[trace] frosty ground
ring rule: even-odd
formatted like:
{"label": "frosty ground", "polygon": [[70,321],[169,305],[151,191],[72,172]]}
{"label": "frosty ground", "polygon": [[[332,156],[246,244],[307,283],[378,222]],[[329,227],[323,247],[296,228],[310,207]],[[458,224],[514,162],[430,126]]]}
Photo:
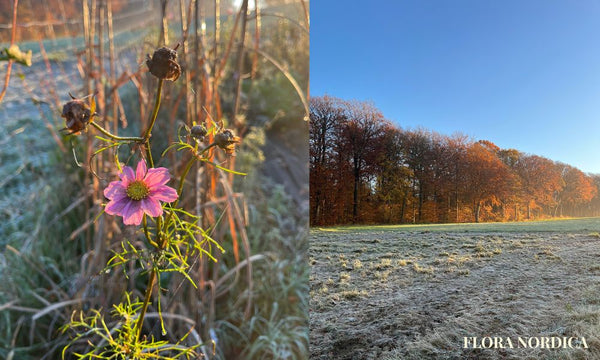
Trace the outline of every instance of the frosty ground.
{"label": "frosty ground", "polygon": [[[311,286],[310,321],[311,359],[600,359],[600,218],[589,218],[519,223],[365,227],[312,229],[310,246]],[[464,337],[525,337],[585,337],[589,349],[522,349],[463,349]]]}

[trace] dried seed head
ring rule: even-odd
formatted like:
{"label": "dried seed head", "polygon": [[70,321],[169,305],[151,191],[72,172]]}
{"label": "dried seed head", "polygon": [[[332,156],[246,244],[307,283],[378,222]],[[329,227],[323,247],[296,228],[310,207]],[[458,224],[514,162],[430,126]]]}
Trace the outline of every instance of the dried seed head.
{"label": "dried seed head", "polygon": [[226,129],[219,133],[214,136],[214,141],[217,146],[224,150],[227,155],[233,155],[235,151],[235,145],[241,143],[241,138],[234,135],[233,131],[229,129]]}
{"label": "dried seed head", "polygon": [[90,120],[91,113],[90,108],[84,101],[77,99],[74,99],[64,104],[61,117],[65,118],[66,127],[65,130],[69,130],[71,132],[68,134],[80,134],[82,130],[85,131]]}
{"label": "dried seed head", "polygon": [[155,76],[160,79],[175,81],[178,79],[181,73],[181,66],[176,62],[177,56],[176,50],[165,47],[162,47],[154,52],[152,58],[148,55],[146,63],[151,73]]}
{"label": "dried seed head", "polygon": [[202,125],[194,125],[190,130],[190,135],[194,138],[200,142],[203,142],[205,137],[207,134],[207,129]]}

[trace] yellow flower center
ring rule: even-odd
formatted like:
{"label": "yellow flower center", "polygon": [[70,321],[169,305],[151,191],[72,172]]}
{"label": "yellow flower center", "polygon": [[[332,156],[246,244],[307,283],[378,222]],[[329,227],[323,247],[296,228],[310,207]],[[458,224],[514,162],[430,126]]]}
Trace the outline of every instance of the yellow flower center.
{"label": "yellow flower center", "polygon": [[132,199],[135,200],[141,200],[146,198],[149,194],[149,189],[147,185],[143,182],[141,181],[132,181],[128,186],[126,190],[127,196]]}

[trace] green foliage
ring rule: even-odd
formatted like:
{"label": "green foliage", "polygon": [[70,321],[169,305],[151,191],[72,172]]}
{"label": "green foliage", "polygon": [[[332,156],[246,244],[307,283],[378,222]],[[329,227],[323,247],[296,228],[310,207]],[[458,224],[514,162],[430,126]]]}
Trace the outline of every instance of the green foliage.
{"label": "green foliage", "polygon": [[[121,245],[121,251],[114,251],[112,256],[108,261],[105,271],[107,272],[116,267],[121,267],[127,277],[125,265],[132,261],[138,263],[142,269],[151,269],[159,274],[171,272],[177,272],[189,281],[196,288],[195,282],[189,277],[190,261],[198,256],[206,256],[216,262],[217,260],[212,253],[213,246],[221,252],[225,251],[221,245],[209,236],[209,234],[198,225],[199,217],[179,208],[170,208],[167,214],[169,221],[163,231],[163,235],[166,240],[166,246],[162,249],[158,249],[158,245],[148,237],[156,248],[152,251],[145,247],[138,248],[128,240],[122,240]],[[156,231],[155,227],[145,226],[145,231]],[[180,216],[184,216],[193,220],[189,221]]]}
{"label": "green foliage", "polygon": [[78,359],[160,359],[164,360],[181,359],[195,359],[198,355],[194,350],[202,344],[197,344],[191,347],[186,347],[179,344],[170,344],[166,341],[157,341],[151,337],[149,341],[147,338],[138,339],[136,324],[138,315],[143,307],[143,302],[131,302],[130,296],[127,292],[125,302],[113,306],[112,317],[116,320],[114,324],[108,325],[101,311],[93,309],[90,316],[84,317],[82,312],[72,314],[71,322],[63,328],[63,332],[70,330],[76,330],[75,335],[71,343],[63,349],[62,354],[63,360],[68,349],[85,340],[87,352],[79,354],[75,349],[72,354]]}
{"label": "green foliage", "polygon": [[20,64],[28,67],[32,65],[32,51],[30,50],[26,52],[21,51],[18,45],[14,44],[0,52],[0,61],[7,61],[12,60]]}

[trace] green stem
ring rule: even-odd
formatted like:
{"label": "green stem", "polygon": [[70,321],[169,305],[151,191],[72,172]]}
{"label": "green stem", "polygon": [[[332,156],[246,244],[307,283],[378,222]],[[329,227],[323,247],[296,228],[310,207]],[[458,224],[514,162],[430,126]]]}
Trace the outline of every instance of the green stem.
{"label": "green stem", "polygon": [[[178,204],[180,197],[182,193],[185,180],[195,161],[203,154],[211,148],[217,145],[216,143],[211,143],[200,151],[199,153],[194,149],[192,151],[194,156],[190,159],[185,168],[180,178],[179,186],[177,191],[178,197],[176,201],[171,205],[171,209],[176,208]],[[170,223],[173,213],[172,209],[169,216],[165,222],[165,226]]]}
{"label": "green stem", "polygon": [[[178,204],[180,197],[182,193],[185,180],[192,166],[197,159],[203,154],[211,148],[217,145],[216,143],[212,143],[201,150],[203,151],[198,152],[194,149],[192,152],[194,156],[190,159],[185,168],[180,178],[179,186],[177,191],[178,197],[176,201],[171,205],[171,209],[176,208]],[[165,222],[165,226],[170,223],[173,213],[172,209],[169,216]]]}
{"label": "green stem", "polygon": [[198,157],[203,154],[211,148],[217,146],[217,143],[213,143],[215,142],[212,143],[207,146],[208,147],[203,148],[201,152],[194,154]]}
{"label": "green stem", "polygon": [[[159,79],[153,111],[150,120],[150,124],[144,135],[143,139],[140,139],[144,142],[150,167],[154,167],[154,164],[151,151],[150,142],[151,133],[157,118],[158,113],[160,106],[162,89],[164,80],[163,79]],[[140,315],[136,324],[137,339],[139,339],[141,334],[143,322],[150,300],[156,276],[156,270],[153,264],[153,268],[150,273],[144,301]],[[161,222],[162,216],[157,219],[156,239],[161,249],[165,246],[161,240],[160,232],[161,232]],[[145,231],[147,231],[147,227],[145,227]]]}
{"label": "green stem", "polygon": [[155,247],[158,247],[158,244],[151,239],[147,224],[147,218],[146,214],[144,214],[143,219],[143,228],[144,234],[146,238],[151,245]]}
{"label": "green stem", "polygon": [[150,142],[148,137],[145,141],[145,145],[147,154],[148,161],[149,163],[149,167],[152,168],[154,167],[153,157],[152,156],[151,147]]}
{"label": "green stem", "polygon": [[140,142],[144,141],[144,138],[138,137],[121,137],[114,135],[106,130],[96,123],[92,121],[92,122],[89,123],[102,133],[110,138],[114,140],[121,141],[129,141]]}
{"label": "green stem", "polygon": [[192,157],[186,165],[186,166],[180,178],[179,186],[177,191],[178,197],[175,201],[170,207],[171,209],[167,218],[165,222],[165,228],[168,226],[166,225],[171,223],[170,222],[173,216],[174,211],[172,209],[176,208],[177,206],[182,192],[185,179],[196,159],[195,157]]}
{"label": "green stem", "polygon": [[146,289],[145,297],[141,312],[138,318],[135,329],[136,331],[136,339],[140,339],[142,328],[143,322],[150,300],[152,293],[154,282],[156,275],[156,271],[154,267],[150,273],[149,278],[148,285]]}
{"label": "green stem", "polygon": [[164,80],[159,78],[157,89],[155,101],[153,111],[150,118],[150,124],[144,135],[144,139],[146,150],[148,160],[150,167],[154,167],[154,164],[151,151],[150,141],[151,133],[156,121],[160,106],[161,100],[162,89]]}
{"label": "green stem", "polygon": [[196,159],[195,157],[194,157],[189,160],[181,176],[178,189],[177,191],[178,197],[176,201],[175,202],[173,207],[177,207],[178,202],[182,192],[185,181],[185,179],[187,176]]}
{"label": "green stem", "polygon": [[151,116],[150,121],[150,125],[146,131],[144,135],[144,139],[149,139],[150,136],[157,117],[160,106],[162,89],[164,80],[162,79],[158,79],[158,84],[154,107]]}
{"label": "green stem", "polygon": [[159,249],[163,250],[164,249],[166,248],[167,242],[166,237],[161,236],[162,226],[162,222],[163,218],[162,215],[158,217],[157,216],[156,222],[157,226],[156,243],[159,244]]}

